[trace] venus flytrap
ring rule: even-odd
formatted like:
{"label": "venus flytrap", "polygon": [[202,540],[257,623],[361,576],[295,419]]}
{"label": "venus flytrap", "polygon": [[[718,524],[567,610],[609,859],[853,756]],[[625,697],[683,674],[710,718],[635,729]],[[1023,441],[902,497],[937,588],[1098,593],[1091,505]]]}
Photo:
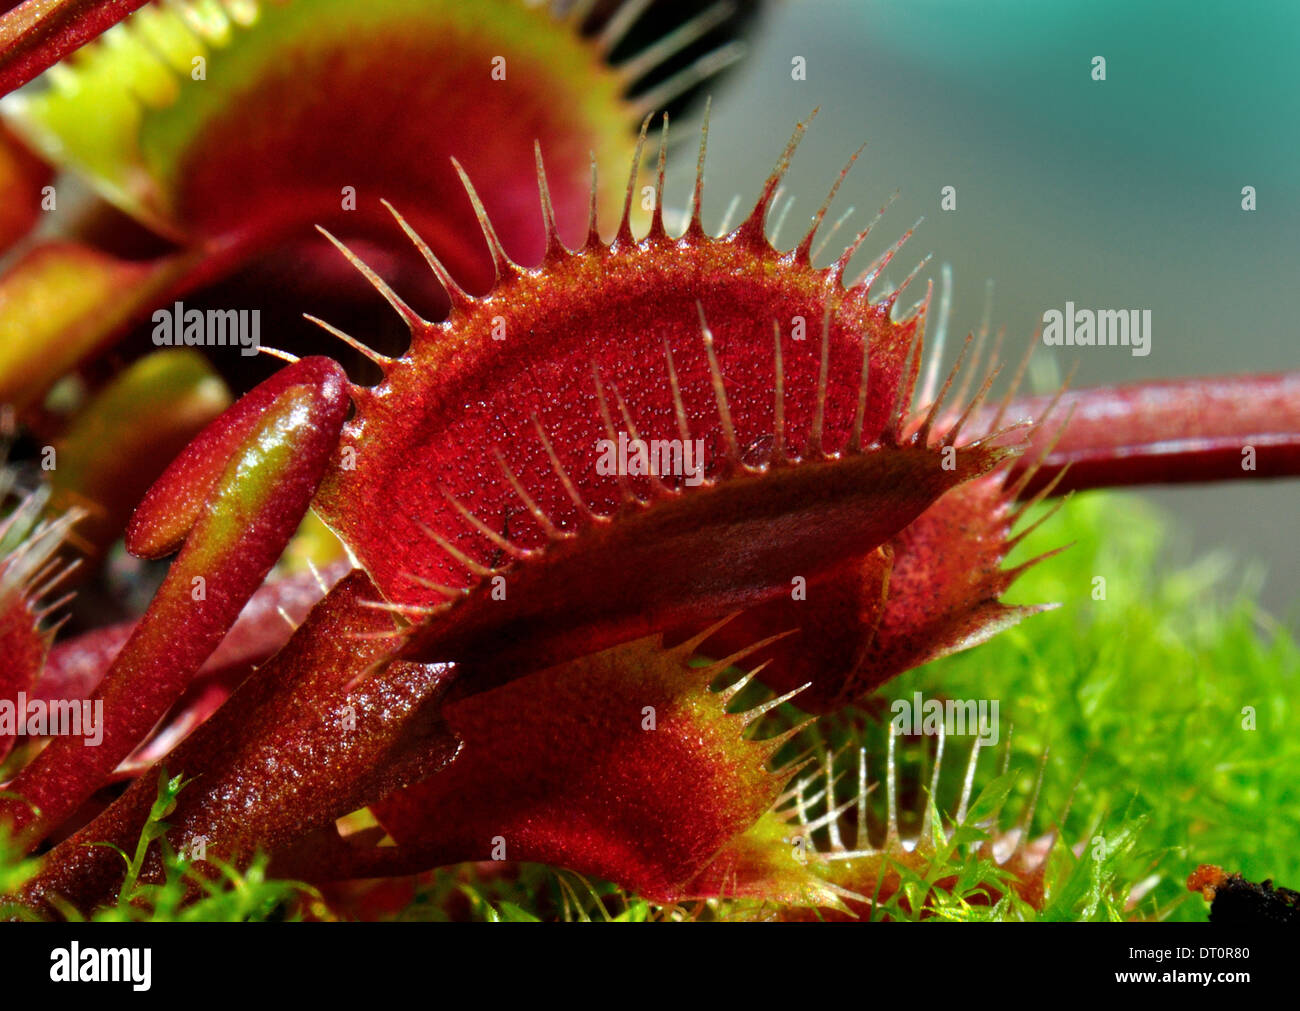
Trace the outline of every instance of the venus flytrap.
{"label": "venus flytrap", "polygon": [[[273,352],[290,363],[207,425],[152,486],[127,529],[127,547],[150,558],[181,550],[150,607],[114,648],[80,641],[65,648],[100,671],[107,730],[93,756],[58,739],[16,772],[0,812],[36,848],[142,752],[194,781],[162,798],[150,772],[50,853],[18,894],[26,910],[72,916],[164,888],[169,911],[215,908],[224,878],[269,870],[313,882],[408,875],[463,861],[537,861],[604,878],[662,910],[705,909],[718,916],[917,918],[931,916],[1117,915],[1128,898],[1132,819],[1087,863],[1054,829],[1034,837],[1033,809],[1010,829],[999,819],[1013,779],[973,792],[980,747],[971,751],[954,805],[936,800],[947,772],[940,740],[924,806],[907,806],[891,735],[881,775],[869,776],[862,730],[812,758],[789,753],[815,733],[804,714],[842,715],[903,673],[983,644],[1052,605],[1005,603],[1006,593],[1061,546],[1006,564],[1046,518],[1038,503],[1071,487],[1300,474],[1300,401],[1297,374],[1153,383],[1017,399],[1020,376],[993,395],[1002,362],[970,338],[946,379],[925,346],[930,294],[906,308],[915,270],[896,288],[882,279],[902,240],[857,275],[849,269],[870,228],[824,268],[813,255],[842,175],[793,249],[771,240],[776,199],[805,126],[800,125],[749,214],[719,236],[703,225],[707,124],[682,230],[670,232],[665,204],[667,116],[652,185],[641,187],[644,121],[613,238],[599,231],[600,190],[585,181],[585,147],[627,148],[625,87],[638,70],[607,66],[639,6],[613,4],[599,38],[583,36],[586,8],[382,2],[365,13],[383,44],[358,49],[354,77],[337,81],[321,70],[352,38],[346,18],[305,19],[303,3],[269,5],[227,37],[182,26],[154,8],[71,70],[106,96],[107,127],[94,137],[75,129],[86,108],[70,90],[9,104],[51,152],[63,138],[106,195],[177,245],[163,257],[121,265],[79,245],[39,249],[2,279],[25,341],[0,378],[29,409],[50,379],[101,350],[152,305],[273,254],[325,289],[351,269],[388,304],[409,344],[399,354],[374,345],[391,321],[357,311],[358,335],[320,323],[379,378],[365,386],[329,357]],[[350,564],[274,633],[264,625],[214,699],[193,700],[222,642],[258,590],[311,508],[342,542]],[[536,171],[430,129],[466,80],[490,125],[536,136]],[[410,107],[375,165],[376,147],[340,142],[368,124],[368,111],[330,98],[395,88]],[[127,42],[165,27],[176,58],[199,46],[212,66],[189,82],[152,74]],[[235,96],[252,84],[282,98],[286,110],[251,153]],[[280,47],[310,38],[310,61],[297,83],[277,73]],[[63,288],[90,293],[51,320],[32,309]],[[105,83],[121,71],[156,103],[146,111]],[[401,235],[424,265],[418,279],[384,252]],[[528,919],[527,907],[503,898],[482,916]],[[506,89],[522,77],[533,82],[528,115]],[[572,248],[560,232],[583,208],[586,233]],[[177,875],[176,854],[197,838],[205,851]],[[77,338],[47,363],[43,343],[65,332]],[[558,93],[586,111],[563,118]],[[326,242],[297,231],[322,220]],[[348,182],[364,166],[370,189]]]}
{"label": "venus flytrap", "polygon": [[[46,77],[50,84],[5,95],[0,113],[15,135],[11,192],[17,203],[55,166],[73,173],[96,194],[95,215],[54,211],[48,235],[33,239],[0,276],[0,304],[6,305],[6,340],[0,343],[0,401],[31,407],[60,375],[143,328],[175,342],[184,321],[151,318],[184,299],[196,306],[214,284],[237,285],[237,299],[203,307],[219,311],[289,301],[297,308],[262,321],[282,347],[289,328],[309,339],[300,312],[328,303],[368,315],[373,297],[315,237],[316,225],[384,254],[427,304],[439,305],[441,290],[389,232],[381,198],[395,200],[471,291],[491,284],[491,265],[472,242],[474,211],[461,197],[452,157],[472,170],[513,249],[533,257],[544,239],[531,203],[531,178],[515,170],[537,136],[545,137],[557,181],[552,197],[562,221],[575,221],[586,207],[588,159],[621,160],[631,151],[628,129],[643,116],[642,102],[673,103],[735,60],[740,10],[754,5],[664,5],[642,23],[614,17],[616,5],[531,4],[521,0],[388,0],[359,7],[350,0],[192,0],[149,4],[96,39],[127,11],[120,2],[61,2],[36,11],[12,12],[0,22],[0,95],[42,66],[29,60],[30,43],[54,55],[81,46]],[[96,214],[117,223],[107,233],[96,227]]]}
{"label": "venus flytrap", "polygon": [[[1003,608],[996,600],[1019,569],[999,570],[1020,512],[1010,508],[1056,443],[1047,443],[1028,466],[1013,470],[1023,426],[990,431],[1014,405],[978,415],[988,378],[971,404],[941,413],[942,395],[919,414],[911,411],[924,312],[896,324],[890,316],[898,291],[877,306],[865,286],[840,286],[848,254],[823,274],[805,264],[817,224],[771,281],[738,282],[737,265],[776,257],[761,229],[793,144],[749,219],[723,240],[701,232],[697,180],[689,254],[667,236],[658,213],[645,240],[634,240],[626,215],[610,247],[593,238],[577,253],[563,248],[553,230],[543,267],[527,272],[507,259],[486,216],[481,223],[500,276],[491,313],[513,312],[504,294],[516,291],[522,312],[542,297],[564,300],[584,290],[588,257],[601,259],[600,285],[617,290],[624,257],[636,266],[618,303],[631,311],[646,269],[659,270],[646,350],[592,337],[624,325],[619,314],[589,317],[587,331],[566,317],[566,334],[504,355],[474,319],[482,311],[415,236],[456,307],[446,324],[425,324],[361,261],[353,261],[406,319],[416,338],[407,358],[380,360],[388,379],[377,387],[343,386],[358,409],[329,465],[301,460],[304,481],[323,480],[315,506],[372,575],[333,591],[321,606],[348,627],[366,613],[390,623],[334,682],[357,713],[357,692],[397,690],[416,668],[398,658],[442,662],[459,706],[481,699],[486,740],[503,740],[544,724],[539,712],[508,733],[488,728],[510,710],[492,707],[493,688],[528,696],[540,677],[580,685],[590,676],[565,666],[626,641],[640,629],[673,629],[749,605],[753,623],[767,606],[810,607],[787,594],[792,570],[834,582],[844,551],[882,564],[875,592],[885,611],[842,630],[862,636],[859,665],[888,641],[924,635],[895,661],[900,669],[977,641],[1028,611]],[[258,748],[237,743],[251,725],[274,726],[276,676],[263,670],[260,689],[239,692],[177,756],[210,768],[192,805],[180,804],[178,830],[226,841],[232,855],[272,844],[292,873],[311,877],[316,866],[347,877],[403,872],[476,855],[397,830],[397,811],[445,810],[453,800],[471,805],[452,823],[466,829],[482,815],[485,852],[490,845],[624,879],[661,901],[727,892],[748,879],[754,893],[794,904],[837,905],[813,881],[801,885],[744,841],[742,825],[773,802],[756,793],[742,803],[759,805],[701,851],[736,845],[740,862],[721,872],[688,861],[653,884],[631,868],[565,848],[510,849],[510,792],[495,815],[475,787],[430,804],[390,775],[399,792],[386,801],[361,779],[351,802],[374,802],[382,823],[409,843],[381,851],[340,840],[322,819],[297,812],[298,839],[259,821]],[[700,488],[656,475],[604,474],[574,453],[614,430],[614,410],[637,439],[655,386],[628,380],[658,362],[665,373],[669,426],[715,447]],[[234,407],[199,441],[151,493],[182,530],[221,456],[206,449],[239,437],[302,369],[326,369],[308,358]],[[617,348],[586,383],[575,370],[560,416],[528,405],[543,389],[511,383],[511,370],[522,369],[530,385],[544,357],[560,361],[570,345],[579,361],[601,346]],[[823,321],[821,339],[801,353],[750,335],[753,313],[788,318],[794,306]],[[808,668],[822,707],[841,705],[881,678],[826,663]],[[32,896],[82,880],[111,881],[63,846]],[[731,264],[716,291],[689,287],[674,301],[670,261],[695,256],[691,284],[722,263]],[[274,664],[306,674],[314,621],[307,620]],[[973,521],[988,521],[996,535],[971,542],[972,560],[953,572],[945,562]],[[483,469],[446,484],[456,472],[436,440],[442,430],[459,459],[479,454]],[[130,794],[105,816],[115,833],[134,832]],[[497,398],[475,415],[441,406],[462,403],[467,386]],[[474,765],[468,752],[429,788],[447,790]],[[358,491],[389,488],[391,509],[377,514]],[[790,672],[773,663],[758,675],[786,692]],[[663,860],[677,830],[666,828],[647,858]],[[509,329],[535,333],[550,315],[518,318]],[[488,591],[502,575],[512,588],[504,600]],[[508,536],[485,517],[514,515]],[[282,796],[277,811],[320,799]],[[704,308],[744,305],[742,319]],[[954,580],[935,617],[935,588]],[[337,466],[346,448],[353,448],[356,470]],[[956,449],[957,467],[942,467],[945,447]],[[542,419],[569,438],[557,446]],[[835,517],[835,552],[827,551],[830,518]],[[659,763],[636,761],[634,766],[653,775]],[[699,797],[688,818],[712,806]],[[963,421],[979,426],[961,441]],[[518,795],[539,797],[536,782]],[[683,822],[683,839],[700,829]]]}

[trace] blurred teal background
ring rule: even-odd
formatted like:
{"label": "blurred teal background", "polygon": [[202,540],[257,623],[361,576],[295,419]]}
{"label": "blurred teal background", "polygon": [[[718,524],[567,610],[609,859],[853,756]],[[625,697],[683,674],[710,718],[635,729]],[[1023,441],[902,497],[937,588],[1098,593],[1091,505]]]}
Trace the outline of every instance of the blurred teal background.
{"label": "blurred teal background", "polygon": [[[777,5],[744,64],[714,92],[705,221],[719,221],[732,194],[740,193],[747,211],[795,122],[821,106],[788,180],[795,201],[780,239],[793,246],[844,161],[865,140],[868,146],[829,216],[858,208],[832,246],[835,252],[897,190],[900,195],[859,260],[864,265],[922,215],[926,220],[887,274],[897,284],[927,251],[936,257],[923,276],[939,278],[938,263],[951,263],[955,280],[950,350],[982,317],[986,278],[996,281],[993,322],[1008,327],[1008,346],[1017,354],[1047,309],[1072,301],[1082,308],[1151,308],[1153,340],[1149,357],[1134,357],[1124,348],[1038,349],[1041,381],[1079,361],[1076,386],[1159,377],[1300,367],[1296,320],[1300,313],[1300,2],[1256,0],[1247,4],[1097,0],[785,0]],[[1294,626],[1300,625],[1300,533],[1296,525],[1297,481],[1155,490],[1150,496],[1186,520],[1183,554],[1222,546],[1235,551],[1240,570],[1261,561],[1268,566],[1264,603]],[[688,192],[692,158],[677,156],[672,193]],[[956,186],[957,210],[940,210],[940,189]],[[1256,187],[1258,210],[1243,212],[1241,189]],[[807,80],[791,80],[791,59],[807,60]],[[1106,58],[1106,81],[1092,80],[1092,58]]]}

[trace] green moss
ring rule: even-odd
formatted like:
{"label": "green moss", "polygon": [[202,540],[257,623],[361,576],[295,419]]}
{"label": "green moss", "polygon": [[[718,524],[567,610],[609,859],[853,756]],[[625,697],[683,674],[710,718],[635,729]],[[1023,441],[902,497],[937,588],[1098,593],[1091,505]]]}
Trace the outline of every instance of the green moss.
{"label": "green moss", "polygon": [[[1010,595],[1018,602],[1060,601],[1061,609],[1035,617],[979,648],[920,668],[891,685],[890,698],[913,693],[999,700],[1003,734],[1014,727],[1012,768],[1024,767],[1016,790],[1027,795],[1036,759],[1050,746],[1051,755],[1037,822],[1040,832],[1063,810],[1077,776],[1078,788],[1063,837],[1088,849],[1100,835],[1111,855],[1106,870],[1127,886],[1159,874],[1159,881],[1135,911],[1143,915],[1203,921],[1207,906],[1184,889],[1187,875],[1199,862],[1216,863],[1254,879],[1300,880],[1300,740],[1297,732],[1300,659],[1294,638],[1252,603],[1256,574],[1236,575],[1228,559],[1214,554],[1181,565],[1170,559],[1169,532],[1177,524],[1138,497],[1108,493],[1077,497],[1022,546],[1021,559],[1073,540],[1072,548],[1029,572]],[[1073,910],[1068,903],[1050,905],[1047,915],[1057,917],[1087,913],[1087,903]],[[1096,578],[1105,578],[1105,600],[1093,599]]]}
{"label": "green moss", "polygon": [[[117,902],[94,910],[87,916],[54,897],[50,903],[69,921],[246,922],[300,918],[308,910],[319,915],[325,913],[315,890],[300,883],[267,878],[267,858],[259,856],[242,872],[218,861],[211,862],[218,873],[214,878],[199,871],[195,864],[169,846],[164,836],[169,827],[165,819],[174,810],[178,794],[188,784],[179,777],[169,777],[164,768],[159,775],[158,793],[132,855],[105,843],[120,854],[128,870]],[[25,859],[0,825],[0,896],[13,894],[39,871],[39,859]],[[160,884],[139,881],[147,850],[157,840],[163,856],[164,879]],[[34,918],[32,911],[0,902],[0,918]]]}

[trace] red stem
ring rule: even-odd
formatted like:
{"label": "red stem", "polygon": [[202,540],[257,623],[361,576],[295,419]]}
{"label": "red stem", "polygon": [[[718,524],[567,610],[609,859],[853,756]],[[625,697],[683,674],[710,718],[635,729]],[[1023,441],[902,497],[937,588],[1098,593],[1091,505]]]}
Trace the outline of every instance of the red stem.
{"label": "red stem", "polygon": [[[1158,381],[1067,392],[1022,457],[1017,472],[1034,463],[1045,448],[1056,442],[1023,493],[1029,496],[1069,466],[1055,493],[1104,487],[1215,481],[1247,478],[1300,476],[1300,372]],[[1035,397],[1012,402],[1003,421],[1042,416],[1051,397]]]}
{"label": "red stem", "polygon": [[0,96],[24,85],[65,56],[91,41],[145,4],[148,0],[27,0],[0,18]]}

